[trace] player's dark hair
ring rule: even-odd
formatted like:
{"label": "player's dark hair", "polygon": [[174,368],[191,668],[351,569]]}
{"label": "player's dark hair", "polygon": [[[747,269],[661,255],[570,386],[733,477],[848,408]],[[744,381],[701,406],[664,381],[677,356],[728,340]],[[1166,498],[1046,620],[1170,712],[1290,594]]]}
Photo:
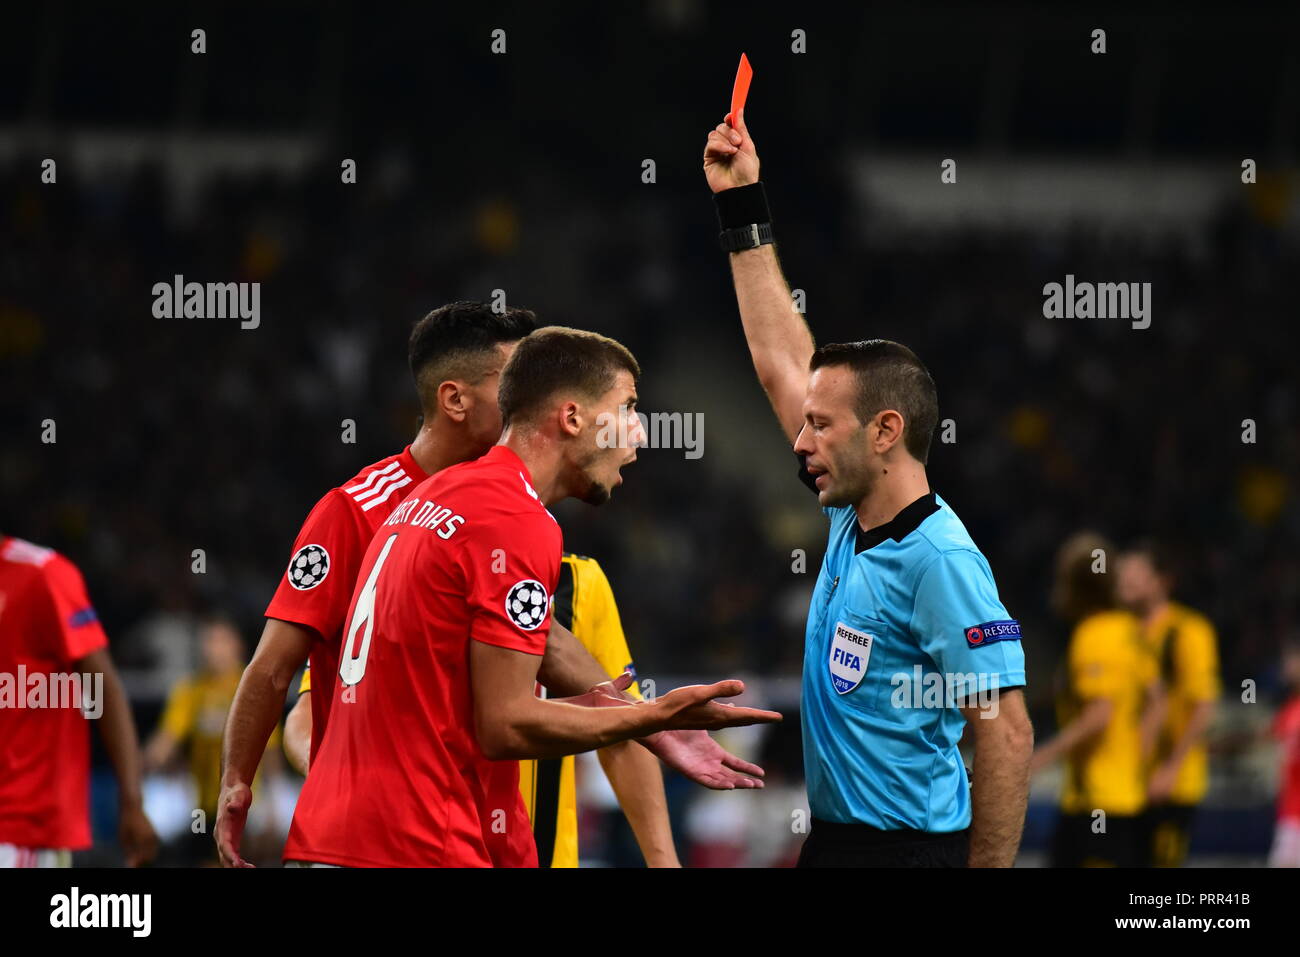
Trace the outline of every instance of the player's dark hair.
{"label": "player's dark hair", "polygon": [[408,350],[409,365],[423,405],[427,411],[434,405],[438,385],[452,378],[476,385],[489,370],[496,346],[522,339],[538,327],[537,317],[530,309],[508,308],[502,313],[495,312],[488,304],[470,301],[456,301],[433,310],[415,324],[410,335]]}
{"label": "player's dark hair", "polygon": [[508,425],[513,421],[525,421],[543,409],[548,400],[561,390],[570,390],[592,399],[602,396],[613,387],[617,373],[625,368],[636,380],[640,375],[640,367],[631,352],[617,341],[592,332],[557,326],[548,326],[534,332],[521,342],[502,373],[499,401],[503,424]]}
{"label": "player's dark hair", "polygon": [[823,345],[813,352],[809,371],[828,366],[848,366],[855,372],[858,383],[858,399],[855,409],[858,420],[864,424],[878,413],[888,409],[896,410],[904,420],[903,443],[909,454],[924,465],[927,461],[932,437],[938,422],[938,403],[936,386],[926,367],[912,350],[895,341],[872,339],[849,343]]}
{"label": "player's dark hair", "polygon": [[1075,623],[1096,612],[1111,610],[1117,607],[1114,578],[1111,565],[1117,554],[1109,540],[1095,532],[1085,531],[1071,536],[1061,547],[1057,555],[1056,574],[1052,595],[1052,605],[1059,614],[1068,621]]}

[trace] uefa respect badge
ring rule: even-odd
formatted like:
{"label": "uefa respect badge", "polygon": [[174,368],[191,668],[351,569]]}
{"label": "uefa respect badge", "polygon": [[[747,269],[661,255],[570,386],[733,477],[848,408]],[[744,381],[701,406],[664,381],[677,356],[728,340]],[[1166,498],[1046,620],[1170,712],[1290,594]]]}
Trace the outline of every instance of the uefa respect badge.
{"label": "uefa respect badge", "polygon": [[998,641],[1011,640],[1021,640],[1020,623],[1016,620],[1001,620],[988,622],[969,627],[964,632],[967,643],[972,648]]}

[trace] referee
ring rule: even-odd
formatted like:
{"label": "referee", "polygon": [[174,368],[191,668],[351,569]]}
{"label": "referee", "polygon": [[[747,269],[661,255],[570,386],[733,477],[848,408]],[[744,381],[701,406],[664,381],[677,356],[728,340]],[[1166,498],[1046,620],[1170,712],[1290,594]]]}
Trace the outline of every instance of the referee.
{"label": "referee", "polygon": [[[1023,828],[1033,736],[1022,696],[1025,676],[1019,626],[1000,601],[988,564],[951,508],[930,489],[924,465],[938,416],[935,384],[919,359],[903,345],[878,339],[815,349],[810,331],[796,310],[778,262],[756,152],[741,110],[734,129],[722,123],[708,136],[703,167],[718,208],[722,244],[730,258],[742,322],[758,376],[801,463],[801,479],[814,491],[830,523],[829,541],[806,626],[802,703],[805,771],[813,821],[799,866],[1012,866]],[[975,748],[970,778],[957,745],[967,729]]]}

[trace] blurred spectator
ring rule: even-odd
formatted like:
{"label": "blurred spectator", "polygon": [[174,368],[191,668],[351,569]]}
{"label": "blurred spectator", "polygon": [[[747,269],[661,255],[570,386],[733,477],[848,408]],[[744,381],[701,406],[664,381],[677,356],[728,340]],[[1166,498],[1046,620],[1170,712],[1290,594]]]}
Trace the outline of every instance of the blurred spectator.
{"label": "blurred spectator", "polygon": [[[153,773],[166,769],[181,753],[185,753],[196,799],[194,820],[183,838],[185,863],[214,864],[217,857],[210,831],[215,821],[220,784],[222,739],[226,718],[245,663],[244,643],[236,626],[228,617],[208,617],[199,628],[200,670],[180,680],[171,690],[160,723],[145,747],[146,768]],[[264,755],[262,780],[281,773],[280,732],[278,726]],[[263,843],[272,822],[262,821]],[[255,848],[258,834],[250,828],[249,841]]]}

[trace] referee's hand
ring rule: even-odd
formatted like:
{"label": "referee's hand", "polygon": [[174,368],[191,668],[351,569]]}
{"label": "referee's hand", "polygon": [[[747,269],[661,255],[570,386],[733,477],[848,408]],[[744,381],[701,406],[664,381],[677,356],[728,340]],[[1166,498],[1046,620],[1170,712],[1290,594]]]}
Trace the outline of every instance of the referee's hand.
{"label": "referee's hand", "polygon": [[759,178],[759,161],[754,143],[748,132],[743,108],[739,111],[734,128],[723,121],[707,137],[703,166],[708,185],[714,193],[757,182]]}
{"label": "referee's hand", "polygon": [[700,730],[711,731],[725,728],[779,722],[783,715],[773,711],[735,706],[715,699],[736,696],[744,692],[744,683],[733,678],[708,685],[693,685],[676,689],[656,699],[652,706],[660,712],[662,730]]}

